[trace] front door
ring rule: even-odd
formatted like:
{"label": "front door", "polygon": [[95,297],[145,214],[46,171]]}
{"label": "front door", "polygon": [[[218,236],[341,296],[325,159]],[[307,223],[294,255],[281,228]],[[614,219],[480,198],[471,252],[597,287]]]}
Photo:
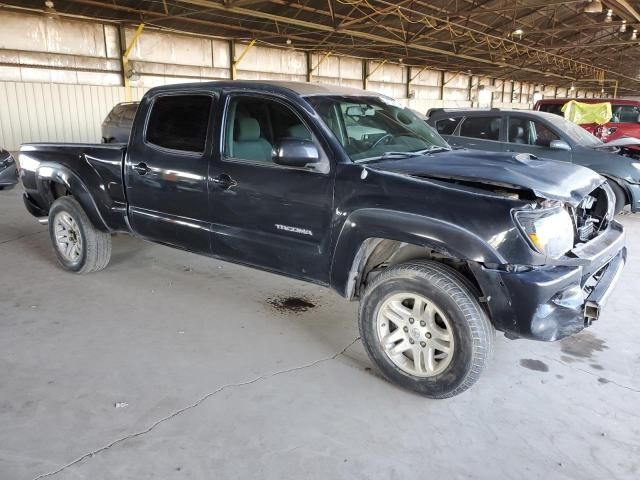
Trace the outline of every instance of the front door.
{"label": "front door", "polygon": [[[210,206],[212,225],[212,250],[214,254],[228,259],[297,277],[322,283],[328,283],[330,248],[330,241],[334,172],[318,138],[309,127],[303,113],[282,99],[260,94],[238,94],[227,97],[220,160],[212,164],[210,175]],[[320,152],[321,162],[309,167],[290,167],[273,163],[273,151],[284,137],[313,141]]]}
{"label": "front door", "polygon": [[134,232],[150,240],[202,253],[210,253],[210,241],[208,215],[208,166],[211,155],[211,141],[207,142],[215,98],[210,92],[195,93],[191,91],[187,93],[160,94],[148,100],[141,113],[147,117],[145,128],[139,128],[134,132],[125,167],[126,192],[129,207],[128,215]]}

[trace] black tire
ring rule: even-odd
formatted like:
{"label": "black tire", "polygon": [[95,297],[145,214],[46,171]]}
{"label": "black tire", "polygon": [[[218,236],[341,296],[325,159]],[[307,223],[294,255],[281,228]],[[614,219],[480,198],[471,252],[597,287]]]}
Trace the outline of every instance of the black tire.
{"label": "black tire", "polygon": [[608,183],[612,190],[615,196],[615,214],[617,215],[621,213],[627,203],[626,195],[623,189],[614,181],[610,180]]}
{"label": "black tire", "polygon": [[[109,233],[98,230],[91,222],[80,204],[71,196],[63,196],[54,201],[50,209],[48,225],[51,242],[58,261],[64,269],[75,273],[84,274],[102,270],[108,265],[111,255],[111,237]],[[70,261],[63,253],[56,239],[55,224],[56,215],[66,213],[76,222],[82,242],[81,252],[77,261]]]}
{"label": "black tire", "polygon": [[[436,399],[452,397],[461,393],[470,387],[477,381],[493,353],[495,336],[495,331],[486,313],[479,304],[470,282],[454,269],[435,261],[413,261],[387,268],[368,285],[361,299],[359,313],[359,325],[361,337],[368,354],[372,360],[389,380],[403,387],[417,392],[427,397]],[[376,323],[379,310],[386,300],[393,295],[402,292],[420,295],[428,299],[447,316],[452,331],[454,346],[450,362],[443,371],[432,376],[424,377],[409,374],[394,363],[381,346]]]}

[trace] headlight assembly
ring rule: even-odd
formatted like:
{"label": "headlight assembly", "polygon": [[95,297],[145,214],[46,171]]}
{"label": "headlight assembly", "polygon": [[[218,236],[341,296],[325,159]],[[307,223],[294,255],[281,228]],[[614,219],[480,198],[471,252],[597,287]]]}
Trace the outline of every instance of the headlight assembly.
{"label": "headlight assembly", "polygon": [[516,222],[532,247],[537,251],[552,258],[558,258],[562,256],[572,249],[574,244],[574,226],[570,214],[561,206],[538,210],[522,210],[515,213],[515,218]]}

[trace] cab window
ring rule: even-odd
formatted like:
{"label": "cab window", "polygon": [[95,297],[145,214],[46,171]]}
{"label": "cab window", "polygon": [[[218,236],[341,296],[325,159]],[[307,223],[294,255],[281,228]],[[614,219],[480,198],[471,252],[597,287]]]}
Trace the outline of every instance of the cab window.
{"label": "cab window", "polygon": [[213,99],[211,95],[201,94],[190,94],[188,95],[169,95],[158,97],[154,100],[147,124],[145,138],[147,143],[168,149],[196,153],[202,153],[205,149],[205,144]]}
{"label": "cab window", "polygon": [[631,105],[612,105],[612,117],[611,122],[618,123],[638,123],[639,118],[640,114],[640,107]]}
{"label": "cab window", "polygon": [[236,97],[231,100],[228,109],[225,130],[224,156],[228,158],[268,163],[273,163],[274,148],[285,138],[293,138],[302,140],[313,141],[311,132],[291,108],[277,101],[252,97]]}
{"label": "cab window", "polygon": [[488,140],[492,140],[496,141],[500,139],[500,131],[502,127],[502,118],[498,116],[476,116],[466,118],[463,122],[460,131],[460,136]]}

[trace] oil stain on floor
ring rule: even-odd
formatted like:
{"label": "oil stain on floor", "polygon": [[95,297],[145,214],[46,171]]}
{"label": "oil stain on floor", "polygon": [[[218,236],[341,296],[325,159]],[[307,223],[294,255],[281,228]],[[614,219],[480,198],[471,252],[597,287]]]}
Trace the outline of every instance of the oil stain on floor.
{"label": "oil stain on floor", "polygon": [[576,359],[591,359],[596,352],[601,352],[609,348],[604,340],[602,340],[589,332],[584,331],[576,335],[564,339],[559,342],[563,353]]}
{"label": "oil stain on floor", "polygon": [[284,313],[291,312],[296,313],[300,313],[308,311],[316,306],[312,301],[307,298],[292,296],[280,296],[267,299],[268,303],[279,312]]}
{"label": "oil stain on floor", "polygon": [[539,360],[531,359],[521,359],[520,364],[521,366],[531,370],[543,372],[548,372],[549,368],[547,364]]}

